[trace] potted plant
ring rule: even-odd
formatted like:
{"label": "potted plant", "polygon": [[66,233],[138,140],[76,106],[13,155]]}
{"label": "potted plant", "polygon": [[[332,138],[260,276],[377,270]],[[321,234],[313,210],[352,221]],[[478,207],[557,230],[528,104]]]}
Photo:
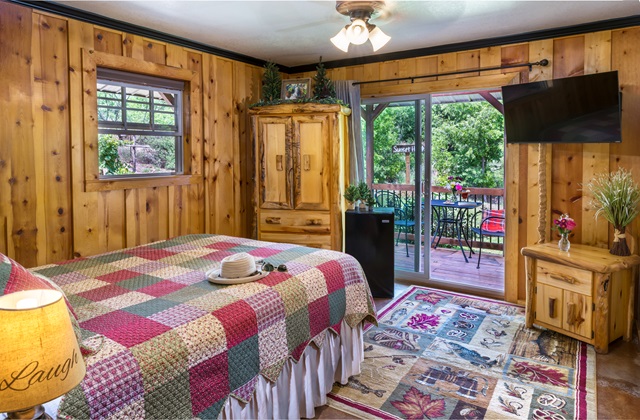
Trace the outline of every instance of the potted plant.
{"label": "potted plant", "polygon": [[351,184],[345,188],[344,196],[345,200],[349,203],[349,208],[353,210],[354,204],[359,198],[359,191],[357,186],[352,184]]}
{"label": "potted plant", "polygon": [[357,188],[358,192],[358,198],[360,201],[359,205],[359,209],[362,211],[366,211],[366,200],[370,192],[368,185],[363,181],[362,181],[358,184]]}
{"label": "potted plant", "polygon": [[640,189],[633,179],[631,173],[620,167],[617,172],[613,172],[610,174],[602,174],[597,176],[586,185],[593,197],[591,205],[597,210],[595,214],[596,218],[601,215],[614,226],[614,238],[612,247],[610,253],[614,255],[623,256],[631,255],[627,244],[625,231],[627,225],[633,221],[640,211]]}
{"label": "potted plant", "polygon": [[375,205],[377,204],[376,201],[375,197],[372,190],[369,190],[366,198],[365,201],[368,207],[368,210],[372,210]]}

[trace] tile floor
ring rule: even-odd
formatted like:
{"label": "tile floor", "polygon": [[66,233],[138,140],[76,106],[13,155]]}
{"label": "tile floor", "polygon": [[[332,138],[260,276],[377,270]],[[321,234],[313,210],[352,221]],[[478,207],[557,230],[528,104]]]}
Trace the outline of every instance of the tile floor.
{"label": "tile floor", "polygon": [[[597,402],[597,418],[601,420],[613,420],[640,419],[640,341],[636,334],[633,340],[627,343],[619,339],[610,344],[608,354],[596,354]],[[323,406],[316,409],[316,419],[350,419],[357,418],[327,406]],[[379,310],[392,300],[384,299],[374,298],[377,310]],[[397,297],[407,286],[396,283],[395,293]]]}

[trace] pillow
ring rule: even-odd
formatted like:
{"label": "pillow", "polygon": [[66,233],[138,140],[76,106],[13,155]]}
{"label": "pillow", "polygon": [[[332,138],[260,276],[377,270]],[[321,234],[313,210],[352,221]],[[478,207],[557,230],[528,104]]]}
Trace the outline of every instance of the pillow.
{"label": "pillow", "polygon": [[[486,232],[499,233],[504,233],[505,230],[504,225],[505,222],[504,217],[504,209],[490,210],[485,209],[482,213],[482,220],[484,221],[481,226],[482,231]],[[487,220],[483,220],[488,217],[501,217],[499,218],[494,218]]]}
{"label": "pillow", "polygon": [[4,295],[19,291],[39,289],[50,289],[59,291],[63,297],[67,306],[71,321],[77,339],[80,346],[82,341],[81,332],[77,318],[69,301],[64,293],[57,284],[42,276],[31,273],[18,263],[10,258],[0,253],[0,295]]}
{"label": "pillow", "polygon": [[73,309],[65,294],[58,285],[41,275],[33,274],[18,263],[10,258],[0,253],[0,295],[3,295],[19,291],[39,289],[51,289],[59,291],[62,295],[73,318],[77,323],[77,318]]}

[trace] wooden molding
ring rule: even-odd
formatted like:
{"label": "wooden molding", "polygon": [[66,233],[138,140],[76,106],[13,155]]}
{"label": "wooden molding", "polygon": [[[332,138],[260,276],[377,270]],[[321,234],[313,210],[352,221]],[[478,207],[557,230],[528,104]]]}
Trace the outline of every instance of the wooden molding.
{"label": "wooden molding", "polygon": [[85,180],[85,190],[88,192],[107,191],[129,189],[150,188],[155,187],[166,186],[189,185],[202,183],[202,176],[190,175],[176,175],[172,176],[137,177],[111,179]]}

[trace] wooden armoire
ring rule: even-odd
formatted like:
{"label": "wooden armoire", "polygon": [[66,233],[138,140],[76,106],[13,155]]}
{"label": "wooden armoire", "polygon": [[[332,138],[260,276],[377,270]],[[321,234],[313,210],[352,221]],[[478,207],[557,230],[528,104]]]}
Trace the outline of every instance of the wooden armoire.
{"label": "wooden armoire", "polygon": [[291,103],[279,105],[258,107],[250,109],[256,164],[256,170],[254,202],[256,218],[254,224],[255,235],[260,240],[275,242],[284,242],[325,249],[342,250],[343,242],[344,201],[343,194],[347,170],[346,118],[350,110],[337,104]]}

